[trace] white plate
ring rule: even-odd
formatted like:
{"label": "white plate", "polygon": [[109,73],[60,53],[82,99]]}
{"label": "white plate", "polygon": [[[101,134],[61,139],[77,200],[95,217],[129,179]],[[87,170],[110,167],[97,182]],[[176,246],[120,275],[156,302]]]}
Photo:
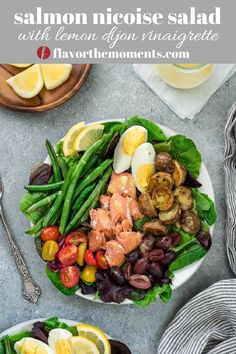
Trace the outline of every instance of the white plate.
{"label": "white plate", "polygon": [[[172,289],[176,289],[182,285],[193,276],[195,272],[199,269],[205,257],[200,260],[188,266],[181,270],[174,272],[175,276],[173,280]],[[208,194],[209,197],[215,202],[214,192],[210,177],[206,167],[204,163],[202,163],[198,180],[203,185],[199,190],[204,193]],[[167,137],[173,136],[180,133],[177,133],[171,129],[163,125],[156,123],[163,131]],[[83,295],[79,289],[76,293],[79,296],[84,298],[88,300],[105,303],[98,299],[94,299],[94,294],[87,295]],[[100,123],[116,121],[125,121],[121,119],[115,120],[107,120],[97,121],[96,123]],[[130,304],[134,303],[130,300],[126,299],[125,301],[120,304],[121,305]],[[212,235],[213,235],[214,225],[210,229]],[[50,163],[49,156],[44,162]],[[86,125],[94,124],[95,122],[89,123]]]}
{"label": "white plate", "polygon": [[[6,330],[0,334],[0,337],[2,337],[6,335],[10,335],[9,336],[18,334],[21,332],[27,331],[31,331],[32,329],[33,323],[37,322],[38,321],[44,321],[47,319],[45,318],[43,319],[39,319],[31,320],[15,325],[12,327]],[[63,322],[70,326],[75,326],[80,322],[73,321],[71,320],[59,319],[60,322]],[[108,337],[109,339],[113,339],[109,336]]]}

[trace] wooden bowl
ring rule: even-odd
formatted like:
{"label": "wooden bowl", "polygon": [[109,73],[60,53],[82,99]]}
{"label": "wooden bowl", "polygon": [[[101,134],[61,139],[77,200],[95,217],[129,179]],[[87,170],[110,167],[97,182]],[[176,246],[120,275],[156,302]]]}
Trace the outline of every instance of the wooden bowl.
{"label": "wooden bowl", "polygon": [[63,84],[57,88],[53,90],[48,90],[44,87],[38,95],[31,99],[26,99],[19,97],[7,83],[6,80],[22,71],[23,69],[17,68],[8,64],[0,64],[0,106],[13,110],[17,111],[26,112],[39,112],[46,111],[50,109],[54,108],[62,104],[72,97],[81,87],[85,81],[91,69],[92,64],[73,64],[72,71],[68,80]]}

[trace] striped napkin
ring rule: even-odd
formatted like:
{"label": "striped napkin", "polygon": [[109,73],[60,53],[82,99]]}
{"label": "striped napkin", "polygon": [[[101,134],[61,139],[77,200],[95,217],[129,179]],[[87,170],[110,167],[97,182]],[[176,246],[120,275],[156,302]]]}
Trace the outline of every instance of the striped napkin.
{"label": "striped napkin", "polygon": [[[196,296],[183,307],[177,314],[173,321],[169,326],[163,336],[159,345],[158,354],[236,354],[236,279],[219,281]],[[225,178],[226,203],[228,213],[226,227],[226,232],[227,252],[230,265],[236,276],[236,103],[231,109],[225,131],[225,162],[224,160]]]}

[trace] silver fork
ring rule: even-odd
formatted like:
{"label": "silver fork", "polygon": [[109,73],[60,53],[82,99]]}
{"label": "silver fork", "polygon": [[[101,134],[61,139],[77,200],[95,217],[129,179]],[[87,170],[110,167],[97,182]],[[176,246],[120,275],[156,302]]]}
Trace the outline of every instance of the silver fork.
{"label": "silver fork", "polygon": [[4,190],[2,178],[0,176],[0,218],[5,229],[6,233],[11,249],[17,268],[22,280],[22,294],[25,299],[33,303],[37,303],[39,297],[41,293],[40,287],[32,280],[29,270],[21,253],[15,241],[14,240],[6,221],[3,211],[2,204],[2,198]]}

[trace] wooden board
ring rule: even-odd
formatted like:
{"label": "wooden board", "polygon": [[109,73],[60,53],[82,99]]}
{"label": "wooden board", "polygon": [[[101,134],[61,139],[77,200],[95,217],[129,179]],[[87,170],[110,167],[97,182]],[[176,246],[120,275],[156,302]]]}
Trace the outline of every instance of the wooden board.
{"label": "wooden board", "polygon": [[91,64],[73,64],[72,71],[68,80],[63,84],[57,88],[53,90],[48,90],[44,87],[39,94],[35,97],[31,99],[24,99],[18,96],[13,90],[7,83],[6,80],[12,76],[17,74],[23,70],[12,66],[8,64],[0,64],[0,106],[13,110],[17,111],[28,112],[40,112],[48,110],[56,107],[62,104],[72,97],[81,87],[85,81],[89,73],[91,68]]}

